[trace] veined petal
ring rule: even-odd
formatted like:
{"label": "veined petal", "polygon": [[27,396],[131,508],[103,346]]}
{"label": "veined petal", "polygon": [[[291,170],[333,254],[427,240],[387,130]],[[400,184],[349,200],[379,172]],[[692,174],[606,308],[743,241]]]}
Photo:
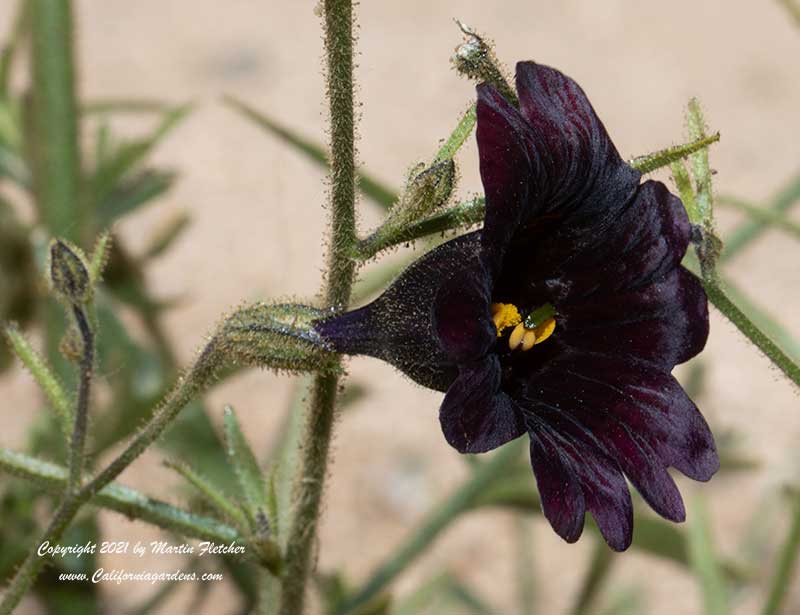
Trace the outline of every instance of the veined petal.
{"label": "veined petal", "polygon": [[530,127],[527,143],[533,168],[533,176],[529,215],[540,217],[552,214],[568,227],[564,230],[570,235],[580,235],[590,228],[597,231],[608,226],[633,195],[639,182],[640,174],[622,160],[584,92],[576,82],[556,69],[531,62],[518,62],[516,69],[516,85],[522,114]]}
{"label": "veined petal", "polygon": [[707,297],[699,279],[679,265],[659,280],[640,288],[611,294],[597,292],[579,300],[575,299],[560,303],[559,342],[577,350],[600,353],[622,358],[631,356],[653,362],[669,370],[674,366],[684,362],[701,352],[708,338],[709,324]]}
{"label": "veined petal", "polygon": [[486,212],[483,231],[483,244],[487,259],[494,271],[498,271],[507,245],[517,230],[521,220],[528,215],[529,199],[529,188],[532,170],[526,145],[529,129],[520,114],[493,86],[482,84],[477,87],[478,98],[476,111],[477,117],[476,133],[480,163],[480,172],[486,198]]}
{"label": "veined petal", "polygon": [[[515,398],[523,407],[538,402],[556,407],[583,425],[605,444],[610,455],[620,459],[627,455],[631,466],[642,463],[642,454],[654,456],[653,462],[663,467],[673,467],[695,480],[708,481],[720,466],[713,437],[705,420],[675,378],[664,369],[646,361],[587,353],[567,351],[530,378],[525,392],[521,395],[526,401]],[[647,446],[637,451],[628,447],[627,436],[616,429],[623,425],[634,441]],[[662,483],[651,487],[666,493],[672,488]]]}
{"label": "veined petal", "polygon": [[461,453],[483,453],[494,449],[522,435],[525,431],[521,416],[508,396],[500,390],[501,373],[499,361],[496,356],[489,356],[476,363],[461,367],[459,375],[450,387],[440,408],[440,420],[443,432],[448,442]]}
{"label": "veined petal", "polygon": [[582,530],[584,509],[588,509],[593,515],[604,538],[611,548],[621,552],[629,547],[632,539],[633,515],[632,503],[628,486],[616,461],[604,451],[590,432],[555,408],[542,403],[525,409],[525,418],[531,438],[531,461],[542,501],[543,512],[557,533],[570,543],[578,539]]}
{"label": "veined petal", "polygon": [[490,316],[490,281],[481,259],[476,257],[469,263],[463,263],[463,268],[441,284],[435,297],[432,310],[432,326],[441,348],[452,361],[460,364],[471,362],[485,355],[495,340],[496,330]]}

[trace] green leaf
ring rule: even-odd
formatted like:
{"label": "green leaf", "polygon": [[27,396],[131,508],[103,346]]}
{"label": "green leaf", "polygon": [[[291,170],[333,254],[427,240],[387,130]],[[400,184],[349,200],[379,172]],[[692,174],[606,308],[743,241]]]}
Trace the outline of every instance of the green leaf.
{"label": "green leaf", "polygon": [[186,211],[180,211],[166,222],[156,233],[150,240],[142,255],[142,259],[149,261],[157,258],[167,252],[188,227],[191,221],[190,214]]}
{"label": "green leaf", "polygon": [[[760,236],[769,227],[764,221],[756,220],[750,220],[742,223],[728,234],[725,243],[725,248],[722,254],[723,262],[732,258]],[[777,215],[785,214],[800,201],[800,172],[791,178],[778,192],[763,209]]]}
{"label": "green leaf", "polygon": [[[288,128],[246,103],[230,96],[225,96],[223,102],[232,109],[238,112],[272,135],[276,136],[303,154],[312,161],[325,168],[329,169],[329,155],[324,147]],[[358,171],[357,176],[357,185],[362,193],[383,208],[388,209],[398,200],[399,196],[396,192],[377,179],[363,171]]]}
{"label": "green leaf", "polygon": [[241,509],[231,502],[225,493],[199,474],[188,463],[170,459],[163,462],[166,467],[171,469],[184,478],[188,484],[192,486],[203,499],[208,504],[218,513],[223,520],[230,521],[243,535],[249,531],[248,521],[243,514]]}
{"label": "green leaf", "polygon": [[127,114],[163,114],[170,111],[170,105],[165,102],[153,99],[104,99],[90,101],[83,103],[81,107],[81,113],[88,115]]}
{"label": "green leaf", "polygon": [[781,611],[781,607],[791,586],[800,550],[800,490],[794,489],[789,500],[789,509],[791,516],[789,531],[782,548],[775,569],[767,600],[763,611],[765,615],[778,615]]}
{"label": "green leaf", "polygon": [[123,178],[111,191],[98,207],[98,216],[101,225],[111,225],[114,221],[135,210],[145,204],[161,196],[171,189],[178,175],[171,171],[148,169],[127,178]]}
{"label": "green leaf", "polygon": [[710,136],[701,136],[687,143],[663,149],[653,153],[633,158],[628,161],[628,164],[644,174],[652,172],[660,168],[665,167],[682,160],[690,155],[707,148],[711,144],[718,142],[720,138],[720,134],[718,132]]}
{"label": "green leaf", "polygon": [[232,407],[226,406],[224,410],[224,429],[226,452],[229,460],[234,470],[241,493],[244,497],[243,505],[250,521],[251,529],[254,533],[267,533],[269,529],[269,520],[267,516],[269,508],[268,495],[266,483],[256,458],[245,437],[241,430],[237,417]]}
{"label": "green leaf", "polygon": [[11,348],[23,364],[29,371],[50,403],[57,416],[67,442],[71,437],[74,411],[69,396],[56,375],[47,364],[45,359],[34,349],[16,325],[9,324],[4,327],[3,332]]}
{"label": "green leaf", "polygon": [[275,503],[278,513],[276,520],[278,542],[282,549],[286,549],[293,510],[292,496],[299,462],[301,464],[300,451],[307,411],[306,397],[310,394],[311,382],[309,377],[302,377],[296,382],[282,423],[270,448],[269,462],[272,468],[272,481],[274,485]]}
{"label": "green leaf", "polygon": [[608,579],[614,562],[613,553],[601,539],[596,539],[592,557],[582,582],[580,590],[577,595],[574,608],[572,610],[576,615],[587,614],[596,612],[596,605],[599,595]]}
{"label": "green leaf", "polygon": [[721,204],[741,211],[753,220],[757,221],[785,232],[795,239],[800,239],[800,225],[787,217],[784,212],[776,212],[771,209],[761,207],[744,200],[733,197],[718,197],[717,202]]}
{"label": "green leaf", "polygon": [[89,192],[93,201],[102,226],[108,226],[117,217],[165,190],[173,179],[172,174],[150,171],[141,172],[135,177],[130,176],[151,152],[188,114],[191,108],[188,104],[173,109],[166,113],[157,127],[146,137],[118,145],[107,158],[96,161],[96,167],[89,183]]}
{"label": "green leaf", "polygon": [[717,558],[711,535],[711,525],[704,502],[699,497],[695,497],[691,509],[691,517],[689,521],[688,542],[691,565],[701,589],[706,615],[725,615],[730,612],[729,607],[727,593],[720,564]]}

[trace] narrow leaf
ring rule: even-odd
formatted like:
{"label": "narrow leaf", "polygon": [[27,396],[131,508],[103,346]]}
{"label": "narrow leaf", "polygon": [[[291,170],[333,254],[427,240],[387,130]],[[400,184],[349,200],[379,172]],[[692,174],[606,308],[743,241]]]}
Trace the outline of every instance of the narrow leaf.
{"label": "narrow leaf", "polygon": [[229,460],[235,472],[240,490],[244,497],[243,504],[248,516],[253,533],[264,534],[269,533],[269,521],[267,514],[269,507],[266,482],[254,454],[241,430],[238,420],[232,407],[226,406],[224,410],[224,430],[226,450]]}
{"label": "narrow leaf", "polygon": [[712,135],[699,137],[687,143],[663,149],[653,153],[642,156],[639,156],[629,160],[628,164],[638,170],[643,174],[649,173],[661,168],[669,166],[673,163],[684,159],[694,153],[706,148],[710,145],[719,141],[720,135],[718,132]]}
{"label": "narrow leaf", "polygon": [[[286,127],[246,103],[230,96],[226,96],[223,100],[225,104],[252,121],[261,128],[276,136],[299,151],[312,161],[325,168],[329,168],[329,155],[324,147]],[[398,199],[398,194],[379,180],[363,171],[358,171],[357,176],[357,183],[360,191],[367,197],[385,209],[389,209]]]}
{"label": "narrow leaf", "polygon": [[720,565],[717,558],[711,535],[711,527],[706,506],[699,497],[694,499],[694,504],[691,509],[692,515],[688,530],[690,561],[701,590],[703,597],[706,615],[726,615],[729,611],[728,599]]}
{"label": "narrow leaf", "polygon": [[795,489],[791,496],[789,509],[791,514],[791,518],[789,531],[778,559],[766,604],[763,611],[765,615],[778,615],[791,585],[800,551],[800,490]]}
{"label": "narrow leaf", "polygon": [[30,372],[56,412],[60,424],[67,440],[71,438],[73,418],[73,409],[69,397],[56,376],[51,370],[42,356],[34,350],[17,326],[9,324],[4,327],[5,336],[14,352],[23,364]]}

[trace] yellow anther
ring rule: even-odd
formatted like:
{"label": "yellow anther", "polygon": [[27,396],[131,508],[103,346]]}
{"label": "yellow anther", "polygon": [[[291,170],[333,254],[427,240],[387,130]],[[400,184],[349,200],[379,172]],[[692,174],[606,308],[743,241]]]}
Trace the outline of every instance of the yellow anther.
{"label": "yellow anther", "polygon": [[515,350],[523,343],[523,339],[527,331],[523,324],[518,324],[514,329],[509,337],[508,343],[511,350]]}
{"label": "yellow anther", "polygon": [[539,341],[536,332],[536,330],[526,329],[524,335],[522,339],[521,349],[523,352],[529,350]]}
{"label": "yellow anther", "polygon": [[518,325],[522,319],[517,308],[513,304],[493,303],[491,307],[493,321],[497,331],[497,336],[500,337],[505,329],[509,327]]}
{"label": "yellow anther", "polygon": [[[554,331],[556,324],[555,319],[551,317],[539,325],[534,329],[535,335],[535,340],[532,345],[538,344],[544,341],[551,336]],[[528,349],[523,346],[523,351]]]}

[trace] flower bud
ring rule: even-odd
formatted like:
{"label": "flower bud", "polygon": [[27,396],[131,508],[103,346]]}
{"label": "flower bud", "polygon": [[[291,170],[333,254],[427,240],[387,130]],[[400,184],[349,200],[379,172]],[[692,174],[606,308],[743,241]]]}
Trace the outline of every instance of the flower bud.
{"label": "flower bud", "polygon": [[60,239],[51,241],[50,248],[50,260],[49,267],[52,286],[56,293],[70,304],[79,305],[88,302],[92,291],[87,262],[79,249]]}
{"label": "flower bud", "polygon": [[315,320],[328,314],[324,311],[306,306],[291,304],[270,304],[259,303],[239,309],[228,317],[215,335],[210,345],[209,358],[216,368],[240,364],[291,372],[314,371],[337,371],[336,356],[310,324]]}
{"label": "flower bud", "polygon": [[404,221],[413,221],[425,217],[446,203],[451,195],[455,183],[456,167],[453,159],[447,159],[436,163],[418,173],[413,174],[397,209]]}

